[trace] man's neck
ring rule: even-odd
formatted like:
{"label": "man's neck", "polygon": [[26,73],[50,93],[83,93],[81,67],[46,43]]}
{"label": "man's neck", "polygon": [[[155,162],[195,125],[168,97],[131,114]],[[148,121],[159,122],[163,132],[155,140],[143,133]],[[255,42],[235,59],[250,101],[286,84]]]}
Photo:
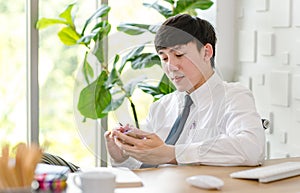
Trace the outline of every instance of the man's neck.
{"label": "man's neck", "polygon": [[191,89],[186,91],[188,94],[192,93],[192,92],[203,85],[214,73],[213,69],[210,73],[203,78],[199,80],[199,82],[194,85],[192,89],[191,87]]}

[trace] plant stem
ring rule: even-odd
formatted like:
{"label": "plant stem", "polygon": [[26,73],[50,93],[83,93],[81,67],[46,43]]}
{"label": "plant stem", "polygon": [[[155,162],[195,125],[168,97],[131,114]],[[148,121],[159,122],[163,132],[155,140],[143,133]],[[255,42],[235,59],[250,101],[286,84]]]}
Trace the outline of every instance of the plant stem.
{"label": "plant stem", "polygon": [[[132,110],[135,122],[136,129],[137,128],[139,128],[139,124],[136,111],[135,106],[132,100],[131,99],[131,98],[128,94],[126,97],[129,101],[131,105]],[[121,90],[126,94],[127,94],[127,93],[123,86],[122,87],[123,83],[122,82],[122,85],[119,85]]]}
{"label": "plant stem", "polygon": [[139,128],[139,125],[136,111],[134,103],[129,99],[133,113],[135,122],[136,128]]}

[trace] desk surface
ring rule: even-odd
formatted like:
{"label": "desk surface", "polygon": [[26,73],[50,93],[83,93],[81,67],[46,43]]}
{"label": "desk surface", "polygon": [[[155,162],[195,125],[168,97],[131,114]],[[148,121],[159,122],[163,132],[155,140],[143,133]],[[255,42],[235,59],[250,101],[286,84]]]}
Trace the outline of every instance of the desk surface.
{"label": "desk surface", "polygon": [[[245,169],[249,169],[252,167],[231,167],[209,166],[172,166],[168,167],[148,169],[141,169],[133,171],[142,179],[144,186],[135,188],[119,188],[115,190],[115,193],[185,193],[215,192],[230,193],[266,193],[270,192],[273,193],[300,193],[300,176],[290,178],[265,184],[259,182],[255,180],[232,179],[229,175],[230,173]],[[211,175],[218,177],[224,181],[224,185],[221,190],[205,190],[194,187],[188,184],[185,180],[187,177],[200,174]],[[264,165],[269,165],[289,161],[300,161],[300,156],[299,158],[277,159],[271,160],[267,160]]]}

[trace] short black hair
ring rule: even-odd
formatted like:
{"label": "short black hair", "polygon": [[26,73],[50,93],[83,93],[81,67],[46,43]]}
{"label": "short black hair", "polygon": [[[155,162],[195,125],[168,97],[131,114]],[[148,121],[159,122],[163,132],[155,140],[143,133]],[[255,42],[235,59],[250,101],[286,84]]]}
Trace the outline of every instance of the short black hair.
{"label": "short black hair", "polygon": [[157,53],[159,50],[178,45],[183,45],[188,43],[192,41],[195,41],[199,50],[207,43],[211,44],[213,49],[213,55],[211,59],[211,65],[214,69],[215,62],[214,64],[215,52],[216,54],[215,45],[217,40],[214,28],[209,22],[205,20],[198,17],[194,17],[188,14],[179,14],[169,18],[161,25],[156,33],[154,42]]}

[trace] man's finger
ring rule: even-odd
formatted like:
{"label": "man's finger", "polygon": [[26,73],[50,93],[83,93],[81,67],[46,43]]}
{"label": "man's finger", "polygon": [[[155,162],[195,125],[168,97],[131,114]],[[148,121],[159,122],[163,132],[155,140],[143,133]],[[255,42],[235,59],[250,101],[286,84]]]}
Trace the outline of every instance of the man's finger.
{"label": "man's finger", "polygon": [[111,132],[112,131],[107,131],[104,133],[104,137],[108,138],[110,136]]}
{"label": "man's finger", "polygon": [[120,132],[114,132],[114,135],[122,142],[128,143],[133,145],[138,143],[140,139],[139,139],[132,137]]}

